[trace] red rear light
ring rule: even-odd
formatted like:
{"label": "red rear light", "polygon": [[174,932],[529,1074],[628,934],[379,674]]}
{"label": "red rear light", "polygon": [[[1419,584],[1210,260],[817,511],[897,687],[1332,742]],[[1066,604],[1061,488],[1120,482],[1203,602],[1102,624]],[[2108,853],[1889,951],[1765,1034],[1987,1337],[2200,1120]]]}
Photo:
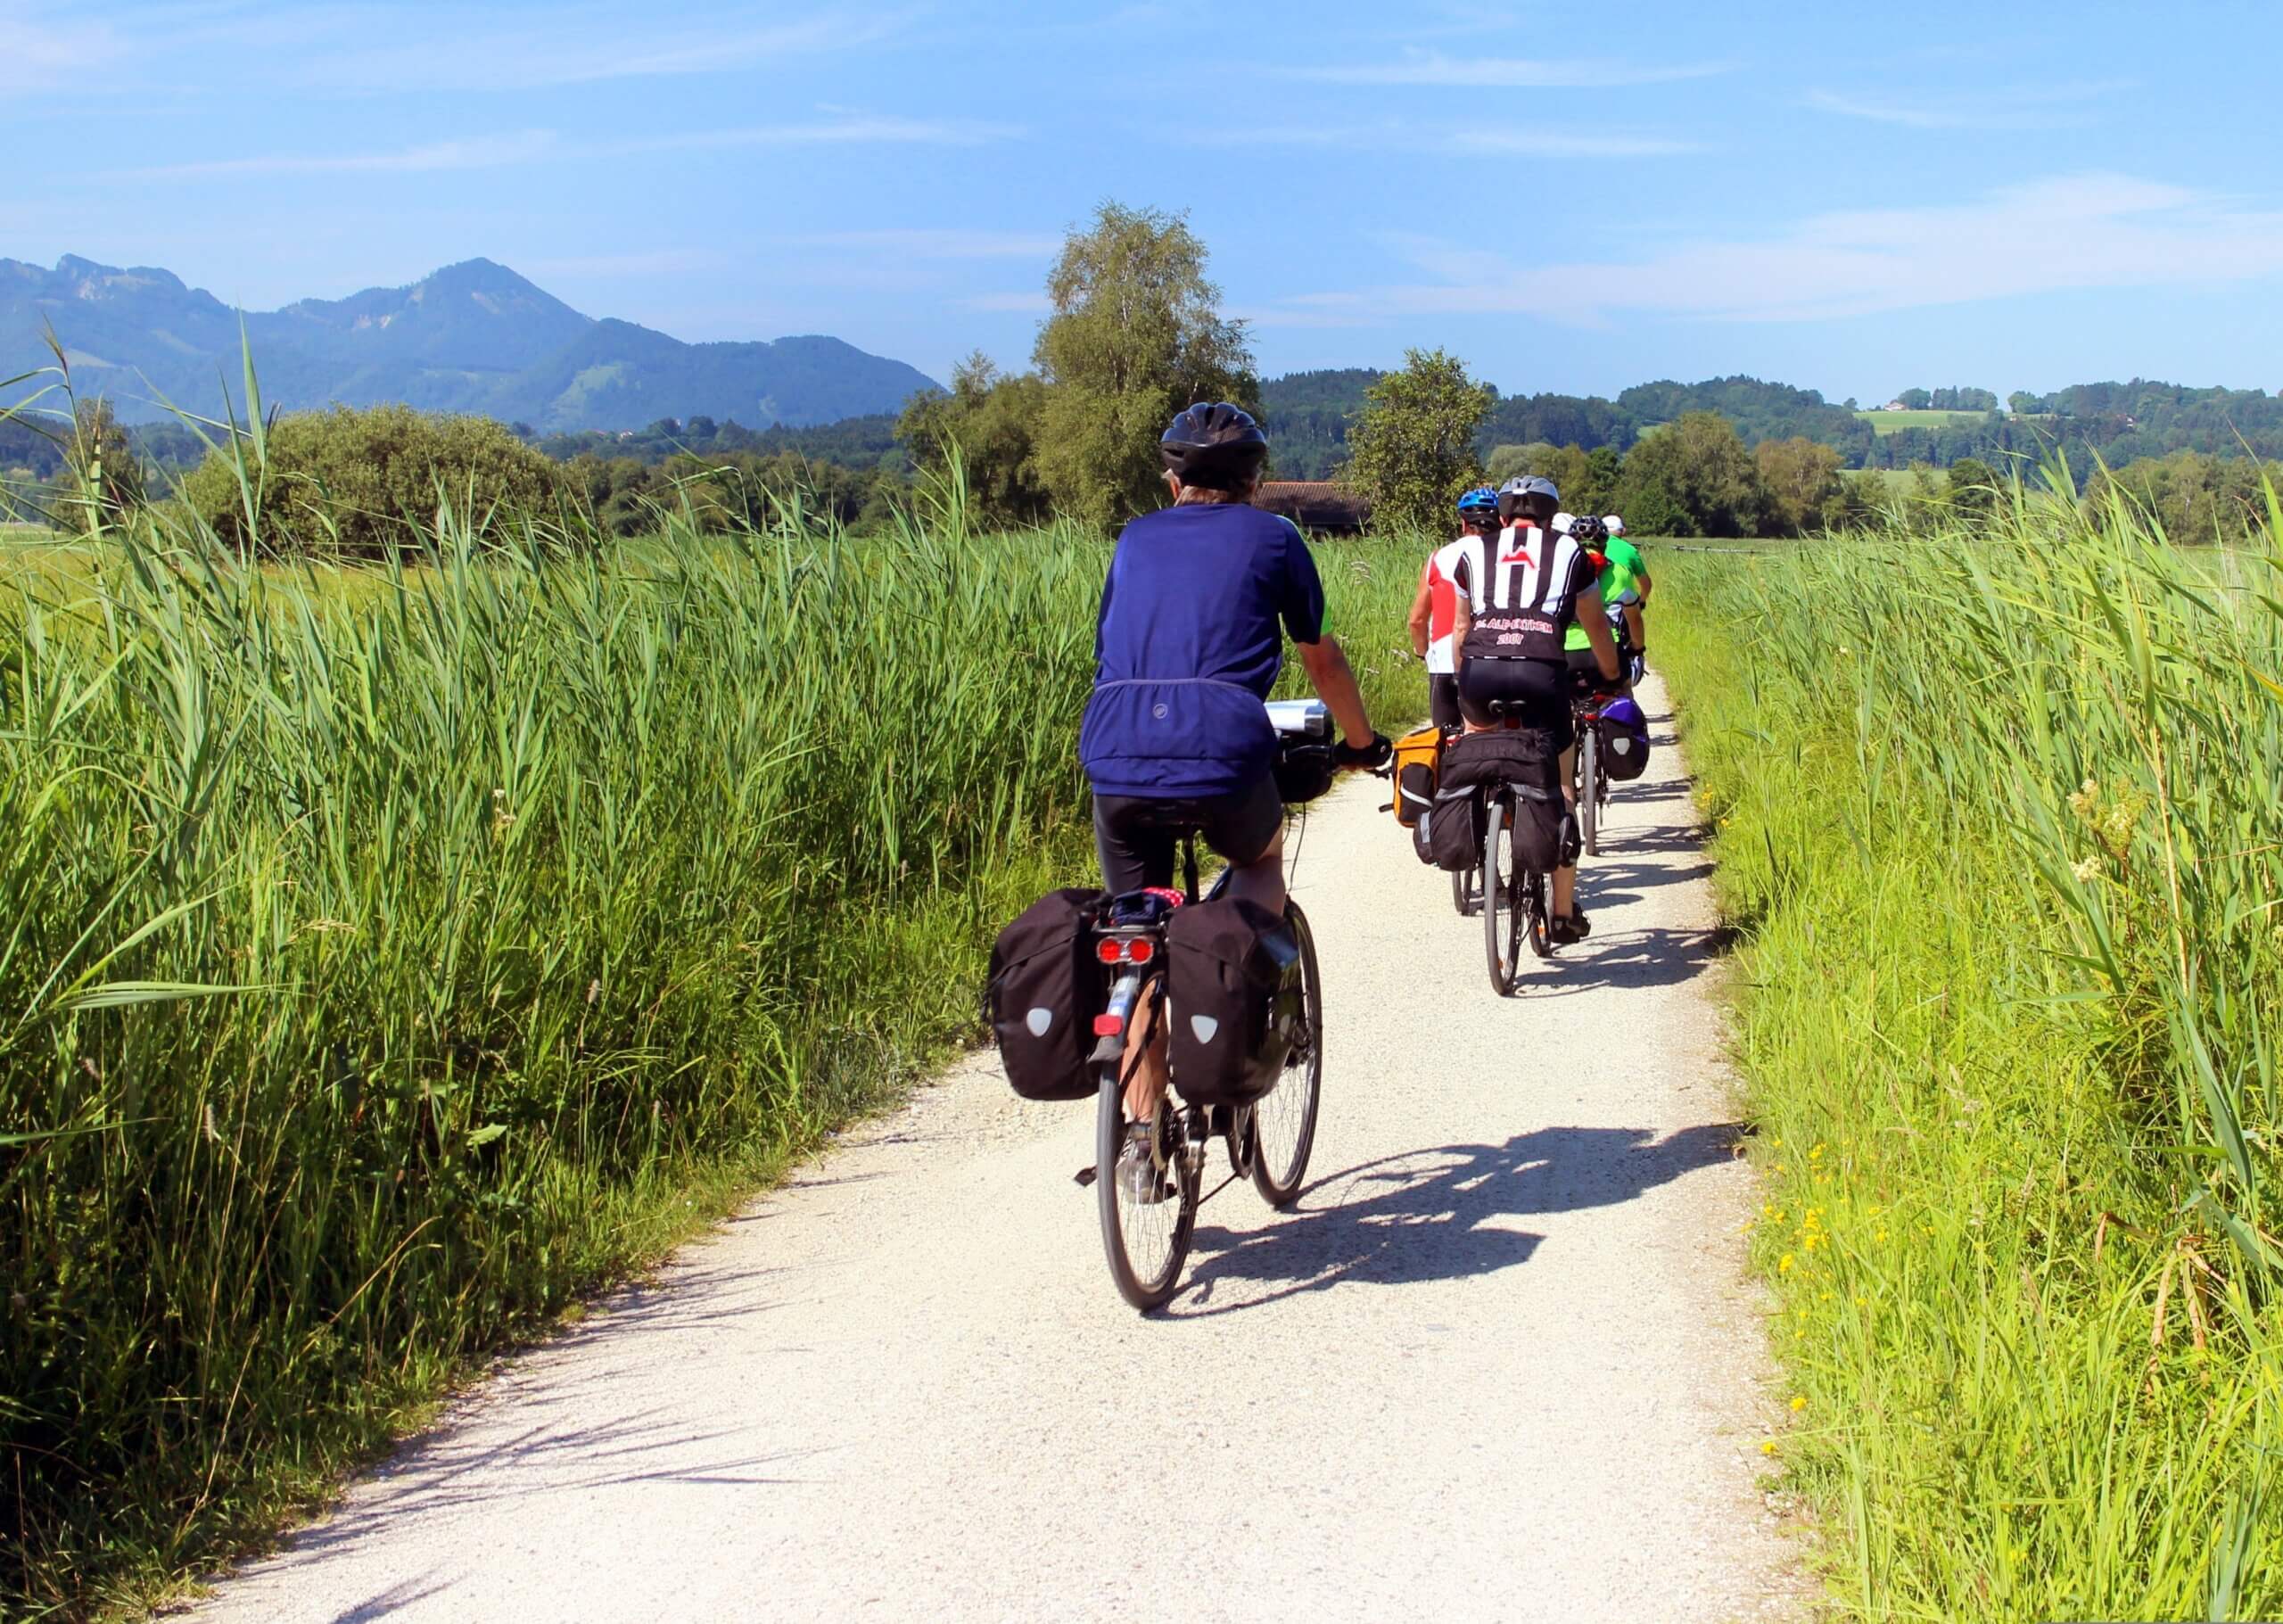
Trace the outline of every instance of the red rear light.
{"label": "red rear light", "polygon": [[1124,1019],[1119,1015],[1106,1013],[1094,1018],[1093,1031],[1096,1036],[1111,1037],[1121,1035],[1124,1030]]}
{"label": "red rear light", "polygon": [[1097,948],[1098,958],[1103,964],[1115,964],[1120,962],[1125,956],[1125,944],[1114,938],[1104,938],[1098,942]]}
{"label": "red rear light", "polygon": [[1154,943],[1146,938],[1135,938],[1126,944],[1125,957],[1128,962],[1138,965],[1146,964],[1154,957]]}

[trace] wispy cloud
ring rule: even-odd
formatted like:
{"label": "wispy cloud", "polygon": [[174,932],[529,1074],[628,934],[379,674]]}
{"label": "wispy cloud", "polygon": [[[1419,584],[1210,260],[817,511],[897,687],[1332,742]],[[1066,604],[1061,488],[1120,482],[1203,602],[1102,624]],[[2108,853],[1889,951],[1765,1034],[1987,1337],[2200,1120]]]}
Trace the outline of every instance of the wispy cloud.
{"label": "wispy cloud", "polygon": [[530,162],[561,151],[559,143],[551,130],[528,131],[427,143],[397,149],[353,153],[271,153],[201,161],[113,173],[109,178],[174,180],[238,177],[342,174],[408,174],[493,168]]}
{"label": "wispy cloud", "polygon": [[1664,83],[1711,77],[1733,70],[1735,63],[1719,62],[1656,65],[1603,61],[1455,56],[1412,46],[1393,59],[1356,63],[1290,67],[1276,70],[1283,78],[1323,83],[1363,86],[1419,86],[1453,87],[1569,87],[1592,89]]}
{"label": "wispy cloud", "polygon": [[620,278],[641,279],[715,269],[729,262],[729,256],[718,251],[701,249],[663,249],[617,254],[541,258],[524,262],[519,268],[533,277],[581,277],[603,280]]}
{"label": "wispy cloud", "polygon": [[1019,126],[957,119],[844,115],[809,122],[737,128],[588,144],[575,149],[579,156],[608,157],[680,152],[764,147],[868,144],[909,144],[952,147],[982,145],[1015,137],[1023,133]]}
{"label": "wispy cloud", "polygon": [[42,87],[45,76],[75,72],[107,66],[124,52],[127,41],[110,23],[56,20],[30,7],[0,1],[0,91]]}
{"label": "wispy cloud", "polygon": [[1926,130],[1969,129],[2022,130],[2062,128],[2090,122],[2096,111],[2090,104],[2130,90],[2129,81],[2088,81],[1995,90],[1974,96],[1947,90],[1912,96],[1863,97],[1821,88],[1809,93],[1804,103],[1814,110],[1846,117]]}
{"label": "wispy cloud", "polygon": [[910,259],[943,260],[1049,259],[1061,249],[1063,240],[1059,234],[956,228],[888,228],[804,235],[781,239],[791,245],[884,251]]}
{"label": "wispy cloud", "polygon": [[540,28],[525,18],[439,8],[424,36],[377,46],[363,37],[305,59],[298,76],[312,83],[358,90],[441,89],[522,90],[623,79],[731,72],[784,57],[863,47],[894,37],[910,19],[908,12],[861,15],[838,7],[796,21],[756,25],[726,13],[705,21],[678,15],[671,24],[648,12],[603,13],[586,7],[556,12]]}
{"label": "wispy cloud", "polygon": [[962,309],[982,312],[1044,315],[1052,309],[1051,302],[1043,293],[1034,292],[1007,292],[974,296],[960,301]]}
{"label": "wispy cloud", "polygon": [[1365,124],[1295,124],[1199,133],[1185,129],[1167,132],[1167,138],[1186,144],[1202,142],[1324,150],[1398,152],[1456,158],[1482,157],[1620,158],[1685,154],[1707,150],[1699,143],[1647,133],[1542,128],[1449,128],[1396,120]]}
{"label": "wispy cloud", "polygon": [[[1398,251],[1430,279],[1369,292],[1367,305],[1390,317],[1437,313],[1517,313],[1592,325],[1622,310],[1727,320],[1815,320],[2077,289],[2211,284],[2283,275],[2283,212],[2247,209],[2213,194],[2114,174],[2089,174],[2008,186],[1958,204],[1826,212],[1762,238],[1696,241],[1644,261],[1550,263],[1517,269],[1511,259],[1441,239],[1392,238]],[[1288,299],[1276,305],[1306,315],[1322,307]]]}
{"label": "wispy cloud", "polygon": [[1498,129],[1455,131],[1447,139],[1447,149],[1456,154],[1492,156],[1529,156],[1570,158],[1657,156],[1682,154],[1704,151],[1699,143],[1652,136],[1561,130]]}
{"label": "wispy cloud", "polygon": [[549,160],[582,161],[678,153],[812,145],[872,144],[968,146],[1004,139],[1020,132],[1012,127],[952,120],[846,116],[801,123],[681,132],[612,141],[565,141],[556,132],[544,129],[446,140],[375,152],[346,153],[271,153],[210,160],[111,173],[99,178],[134,180],[177,180],[258,176],[423,173],[515,166]]}

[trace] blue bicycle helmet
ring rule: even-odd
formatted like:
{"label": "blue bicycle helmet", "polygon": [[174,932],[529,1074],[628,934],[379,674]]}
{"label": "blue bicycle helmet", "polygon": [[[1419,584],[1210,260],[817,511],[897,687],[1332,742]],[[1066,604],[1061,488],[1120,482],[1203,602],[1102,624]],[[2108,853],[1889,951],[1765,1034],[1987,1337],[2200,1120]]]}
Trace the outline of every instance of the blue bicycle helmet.
{"label": "blue bicycle helmet", "polygon": [[1457,512],[1463,518],[1491,515],[1496,514],[1498,506],[1496,490],[1488,486],[1480,486],[1469,490],[1458,499]]}

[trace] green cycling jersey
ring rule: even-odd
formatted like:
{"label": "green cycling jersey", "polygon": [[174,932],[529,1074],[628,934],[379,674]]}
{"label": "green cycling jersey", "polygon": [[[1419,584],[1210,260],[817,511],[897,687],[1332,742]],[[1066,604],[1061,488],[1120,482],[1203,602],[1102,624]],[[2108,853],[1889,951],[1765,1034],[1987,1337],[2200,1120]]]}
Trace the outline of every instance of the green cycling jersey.
{"label": "green cycling jersey", "polygon": [[[1608,537],[1602,549],[1607,563],[1597,581],[1604,606],[1613,607],[1623,602],[1638,600],[1640,581],[1646,574],[1645,560],[1636,546],[1622,537]],[[1582,649],[1590,646],[1584,627],[1573,623],[1565,633],[1565,649]]]}

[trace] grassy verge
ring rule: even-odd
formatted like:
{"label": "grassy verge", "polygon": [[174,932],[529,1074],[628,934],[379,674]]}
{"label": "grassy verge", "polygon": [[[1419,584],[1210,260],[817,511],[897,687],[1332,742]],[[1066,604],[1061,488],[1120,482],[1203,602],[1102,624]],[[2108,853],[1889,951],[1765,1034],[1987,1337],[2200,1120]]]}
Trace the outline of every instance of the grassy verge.
{"label": "grassy verge", "polygon": [[2228,589],[2121,508],[2088,523],[2070,500],[2032,497],[1982,534],[1864,538],[1760,558],[1677,556],[1660,563],[1657,652],[1676,683],[1730,917],[1744,928],[1737,1043],[1768,1184],[1753,1250],[1776,1287],[1796,1428],[1768,1447],[1824,1518],[1836,1610],[1866,1619],[2254,1618],[2283,1614],[2277,1512],[2283,1446],[2283,1331],[2276,1290],[2283,925],[2283,572],[2256,561]]}
{"label": "grassy verge", "polygon": [[[0,595],[0,1613],[133,1606],[267,1529],[430,1402],[470,1362],[671,1246],[846,1115],[882,1099],[976,1028],[977,983],[991,929],[1038,891],[1091,868],[1075,747],[1106,546],[1075,532],[977,536],[954,500],[877,544],[804,528],[700,535],[676,522],[637,547],[522,515],[447,522],[418,570],[239,569],[179,519],[146,520],[65,573],[24,571]],[[1401,626],[1418,558],[1409,543],[1323,548],[1333,616],[1377,706],[1415,711],[1418,680]]]}

